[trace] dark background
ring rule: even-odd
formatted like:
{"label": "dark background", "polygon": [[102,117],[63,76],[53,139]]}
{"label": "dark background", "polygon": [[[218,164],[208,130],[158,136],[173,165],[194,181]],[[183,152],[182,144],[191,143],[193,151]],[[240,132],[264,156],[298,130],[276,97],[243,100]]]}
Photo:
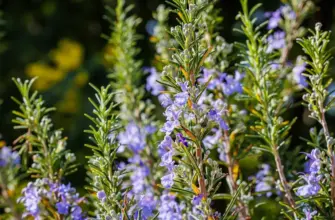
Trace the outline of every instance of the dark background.
{"label": "dark background", "polygon": [[[102,18],[105,13],[104,4],[115,5],[115,0],[0,0],[0,10],[4,12],[5,26],[6,35],[4,41],[7,49],[0,54],[0,98],[4,102],[0,107],[0,131],[9,146],[20,133],[13,129],[11,110],[18,108],[12,100],[11,102],[10,96],[18,97],[18,93],[10,78],[15,77],[28,78],[25,73],[25,69],[28,64],[38,61],[46,61],[52,66],[53,62],[48,61],[48,53],[55,48],[60,40],[66,38],[79,42],[84,48],[84,60],[81,67],[89,73],[89,81],[99,86],[108,84],[106,68],[103,64],[103,52],[107,41],[101,37],[102,33],[110,35],[109,24]],[[77,110],[71,113],[56,113],[52,115],[57,128],[64,127],[64,135],[68,137],[68,148],[75,152],[81,165],[80,170],[69,178],[75,186],[83,186],[85,173],[85,155],[90,154],[90,150],[83,147],[88,138],[82,131],[88,127],[88,120],[82,115],[86,112],[91,112],[91,108],[86,98],[92,95],[92,91],[87,85],[79,88]],[[127,2],[137,5],[133,11],[144,20],[137,30],[144,37],[137,44],[142,50],[139,56],[144,62],[144,66],[150,66],[154,56],[154,46],[150,43],[146,25],[152,19],[152,12],[165,0],[135,0]],[[221,7],[224,18],[221,32],[228,42],[238,41],[243,39],[231,30],[237,25],[235,17],[240,8],[239,0],[224,0],[218,2],[217,7]],[[335,0],[321,0],[315,2],[318,10],[303,24],[308,27],[313,27],[318,20],[323,23],[325,29],[334,29],[334,22]],[[48,105],[55,105],[65,99],[65,93],[73,84],[73,78],[78,72],[74,71],[66,76],[59,84],[48,89],[43,95]],[[288,117],[298,116],[299,118],[293,129],[293,148],[299,141],[299,136],[308,136],[308,127],[302,117],[305,113],[304,107],[296,107]],[[250,5],[260,2],[264,3],[258,15],[261,19],[265,11],[272,11],[278,8],[282,2],[276,0],[250,0]],[[296,46],[292,53],[293,58],[300,50]],[[333,118],[329,116],[331,127],[334,128]]]}

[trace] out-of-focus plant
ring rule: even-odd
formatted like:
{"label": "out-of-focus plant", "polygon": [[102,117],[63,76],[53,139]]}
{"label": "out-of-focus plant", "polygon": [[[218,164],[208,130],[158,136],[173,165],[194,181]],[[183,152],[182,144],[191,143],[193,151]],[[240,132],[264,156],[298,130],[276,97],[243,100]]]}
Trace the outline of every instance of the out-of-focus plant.
{"label": "out-of-focus plant", "polygon": [[153,36],[151,36],[150,41],[154,43],[155,43],[156,50],[156,54],[155,58],[157,62],[156,66],[160,71],[163,67],[165,63],[166,64],[170,58],[173,52],[171,49],[174,45],[174,41],[173,40],[168,32],[169,27],[168,24],[168,20],[170,12],[170,9],[168,8],[164,5],[158,5],[157,9],[153,15],[157,23],[154,28]]}
{"label": "out-of-focus plant", "polygon": [[283,190],[286,199],[291,211],[295,212],[296,206],[295,198],[292,193],[292,188],[287,179],[284,169],[284,165],[280,156],[280,150],[289,143],[288,134],[295,120],[289,121],[285,121],[282,117],[283,112],[287,109],[289,104],[285,98],[284,92],[285,78],[280,77],[280,70],[272,65],[278,63],[279,54],[275,51],[282,47],[273,47],[273,42],[269,42],[268,34],[262,35],[259,29],[267,23],[262,24],[254,28],[255,20],[251,17],[260,5],[256,5],[249,12],[248,7],[248,0],[241,0],[242,12],[237,15],[242,22],[241,32],[247,37],[247,41],[245,45],[239,44],[242,58],[241,66],[247,74],[249,82],[244,85],[244,89],[248,97],[253,103],[254,106],[250,109],[251,114],[257,118],[252,129],[255,133],[252,137],[260,138],[264,142],[259,144],[258,148],[273,155],[279,177],[281,189]]}
{"label": "out-of-focus plant", "polygon": [[[116,137],[116,141],[120,144],[117,153],[119,157],[128,159],[127,161],[120,164],[120,170],[126,173],[122,179],[122,188],[129,189],[124,194],[124,200],[129,200],[124,214],[132,218],[148,219],[154,215],[157,205],[157,197],[160,193],[156,186],[156,181],[160,175],[159,167],[156,162],[157,154],[155,143],[157,142],[156,124],[152,112],[154,105],[149,101],[144,99],[145,91],[144,87],[140,83],[143,78],[144,74],[141,68],[142,62],[135,59],[140,50],[136,48],[136,41],[140,38],[136,33],[136,28],[139,24],[141,20],[134,15],[129,16],[133,6],[126,6],[124,0],[118,0],[115,11],[107,7],[109,13],[106,18],[111,22],[111,28],[112,32],[108,42],[112,54],[117,54],[117,56],[107,56],[106,60],[111,68],[111,73],[108,75],[111,80],[111,87],[116,93],[114,97],[115,102],[119,103],[119,112],[115,109],[120,119],[119,124],[124,127]],[[106,193],[107,197],[112,195]]]}
{"label": "out-of-focus plant", "polygon": [[22,214],[19,206],[16,201],[17,196],[18,192],[18,188],[20,177],[19,178],[20,162],[20,157],[18,153],[11,148],[6,146],[0,146],[0,189],[1,193],[0,202],[1,207],[4,207],[4,214],[0,215],[2,218],[9,219],[14,219],[18,220],[22,218]]}
{"label": "out-of-focus plant", "polygon": [[12,113],[17,117],[13,121],[15,128],[24,131],[22,135],[17,138],[15,142],[20,154],[23,155],[23,160],[25,165],[32,160],[32,164],[27,171],[35,180],[29,183],[22,191],[23,195],[17,200],[25,205],[25,210],[24,216],[32,216],[36,218],[42,218],[52,216],[56,219],[68,218],[77,219],[83,219],[83,214],[80,205],[83,201],[79,196],[75,189],[70,186],[70,183],[66,185],[62,183],[64,176],[68,175],[76,171],[77,164],[75,162],[76,158],[75,155],[66,149],[66,138],[62,136],[62,130],[54,130],[52,122],[48,114],[55,109],[46,107],[43,100],[36,91],[31,93],[31,90],[34,80],[22,82],[20,79],[13,79],[22,97],[21,99],[12,98],[19,105],[19,110]]}

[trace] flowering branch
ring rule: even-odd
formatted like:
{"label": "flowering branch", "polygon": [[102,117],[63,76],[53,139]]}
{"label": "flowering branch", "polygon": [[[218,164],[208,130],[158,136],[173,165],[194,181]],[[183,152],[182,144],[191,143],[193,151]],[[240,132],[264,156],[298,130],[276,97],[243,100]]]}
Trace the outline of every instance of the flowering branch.
{"label": "flowering branch", "polygon": [[[305,59],[305,62],[311,67],[306,70],[307,71],[306,75],[309,79],[311,90],[307,90],[308,92],[303,98],[308,106],[308,108],[311,112],[310,117],[315,119],[321,124],[326,142],[328,159],[330,163],[330,168],[331,172],[330,179],[332,207],[333,217],[335,217],[335,166],[334,143],[333,138],[331,137],[325,115],[328,110],[333,107],[335,99],[331,98],[330,94],[326,89],[331,82],[327,79],[327,75],[329,68],[329,64],[331,57],[331,53],[328,47],[330,36],[330,32],[325,32],[321,30],[321,24],[316,24],[315,31],[310,31],[314,36],[302,39],[298,39],[298,43],[302,46],[303,50],[310,58],[310,60]],[[328,97],[332,100],[327,101]]]}
{"label": "flowering branch", "polygon": [[254,109],[251,110],[252,114],[260,119],[252,129],[267,143],[261,147],[266,151],[271,152],[274,157],[281,184],[284,189],[285,195],[291,208],[294,210],[296,205],[286,178],[283,165],[278,151],[280,147],[284,145],[287,134],[294,121],[290,122],[284,122],[280,115],[284,102],[279,100],[283,100],[282,93],[282,79],[277,77],[278,70],[271,68],[271,59],[266,43],[266,36],[261,36],[260,30],[261,26],[254,29],[255,19],[251,20],[252,13],[261,5],[257,5],[251,9],[250,14],[248,9],[247,0],[241,0],[243,13],[239,13],[238,18],[243,22],[242,31],[247,36],[247,45],[241,47],[242,51],[247,51],[241,54],[245,61],[242,65],[251,81],[250,87],[246,86],[245,90],[250,97],[252,99],[257,103]]}

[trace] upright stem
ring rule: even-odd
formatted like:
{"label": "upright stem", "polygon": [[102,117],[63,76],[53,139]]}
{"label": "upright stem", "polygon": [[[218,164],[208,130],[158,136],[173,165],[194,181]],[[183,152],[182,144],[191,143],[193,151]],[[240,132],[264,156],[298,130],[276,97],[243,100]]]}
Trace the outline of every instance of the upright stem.
{"label": "upright stem", "polygon": [[[234,168],[235,162],[232,157],[231,154],[231,149],[229,140],[229,136],[228,131],[224,131],[224,139],[225,143],[226,157],[228,168],[228,175],[229,173],[228,179],[229,177],[228,183],[230,186],[231,194],[233,195],[237,192],[238,186],[235,180],[234,179]],[[243,202],[239,200],[238,202],[238,206],[240,210],[239,215],[240,215],[239,219],[245,219],[243,220],[250,219],[247,208]]]}
{"label": "upright stem", "polygon": [[200,189],[200,193],[204,196],[205,199],[207,199],[207,192],[206,188],[204,175],[203,170],[202,163],[203,165],[202,152],[201,145],[198,145],[197,148],[196,152],[196,156],[197,158],[200,171],[199,182]]}
{"label": "upright stem", "polygon": [[276,165],[280,180],[285,192],[285,195],[289,203],[291,208],[294,209],[295,209],[295,202],[291,193],[291,190],[286,179],[286,177],[284,173],[284,167],[282,164],[277,148],[277,146],[274,146],[273,149],[272,149],[275,160]]}
{"label": "upright stem", "polygon": [[333,204],[332,207],[333,217],[335,217],[335,156],[332,149],[332,146],[327,140],[330,136],[329,130],[328,127],[325,116],[325,111],[323,107],[323,104],[320,100],[319,105],[319,106],[321,113],[321,124],[323,128],[324,132],[325,140],[326,138],[327,146],[328,156],[330,157],[331,163],[331,199]]}

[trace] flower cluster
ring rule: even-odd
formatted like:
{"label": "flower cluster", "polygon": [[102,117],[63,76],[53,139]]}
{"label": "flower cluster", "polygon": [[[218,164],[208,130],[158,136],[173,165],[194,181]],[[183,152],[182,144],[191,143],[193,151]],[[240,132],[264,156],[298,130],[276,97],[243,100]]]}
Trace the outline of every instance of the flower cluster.
{"label": "flower cluster", "polygon": [[[72,188],[70,184],[61,184],[55,183],[48,179],[44,178],[45,179],[37,179],[33,182],[28,183],[28,184],[22,191],[23,196],[18,199],[18,201],[24,204],[26,210],[22,217],[32,216],[36,219],[43,219],[43,217],[55,215],[57,213],[65,217],[71,217],[71,219],[78,220],[85,219],[82,209],[79,205],[83,202],[83,198],[80,198],[78,192],[77,194],[75,188]],[[48,206],[40,205],[45,202]]]}
{"label": "flower cluster", "polygon": [[322,179],[322,175],[319,174],[321,168],[320,151],[319,149],[313,149],[310,154],[307,154],[307,156],[310,160],[308,164],[309,164],[309,167],[306,174],[303,177],[307,184],[299,187],[297,190],[296,194],[299,196],[308,197],[313,196],[317,194],[321,188],[319,184],[320,180]]}
{"label": "flower cluster", "polygon": [[0,148],[0,167],[15,166],[20,164],[21,158],[20,160],[20,155],[15,151],[11,151],[13,150],[9,147],[5,146]]}

